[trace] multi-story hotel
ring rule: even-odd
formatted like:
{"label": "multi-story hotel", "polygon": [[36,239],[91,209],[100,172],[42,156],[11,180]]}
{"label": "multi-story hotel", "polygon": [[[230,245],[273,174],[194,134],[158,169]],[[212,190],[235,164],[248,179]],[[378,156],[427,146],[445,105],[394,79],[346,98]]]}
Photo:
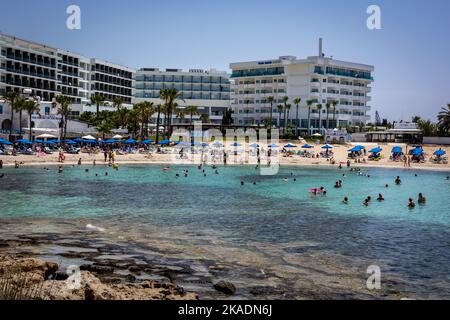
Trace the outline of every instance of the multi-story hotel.
{"label": "multi-story hotel", "polygon": [[[133,76],[135,70],[100,60],[88,58],[78,54],[6,35],[0,33],[0,97],[10,90],[23,94],[25,90],[29,91],[26,95],[39,97],[41,104],[41,111],[39,116],[32,116],[35,127],[45,126],[51,129],[57,129],[59,121],[57,110],[51,107],[52,103],[57,95],[68,95],[72,100],[72,115],[77,115],[84,111],[95,111],[95,106],[89,106],[91,95],[98,94],[103,96],[110,105],[116,97],[121,97],[125,107],[132,104]],[[10,116],[12,111],[7,103],[0,103],[0,129],[7,132],[11,126]],[[28,126],[24,117],[22,125],[18,123],[17,115],[12,125],[15,130]]]}
{"label": "multi-story hotel", "polygon": [[[181,108],[192,105],[197,106],[199,114],[193,118],[197,119],[202,115],[212,123],[220,123],[225,111],[230,108],[230,84],[229,75],[225,72],[217,71],[213,69],[208,71],[196,69],[192,69],[187,72],[177,69],[168,69],[161,71],[155,68],[143,68],[137,71],[135,78],[135,89],[134,102],[148,101],[153,102],[155,105],[163,103],[159,98],[160,89],[173,88],[180,92],[180,100],[177,102]],[[173,123],[180,123],[184,120],[175,118]],[[190,121],[187,114],[184,122]]]}
{"label": "multi-story hotel", "polygon": [[[371,107],[367,104],[370,100],[373,66],[337,60],[325,56],[322,52],[322,43],[320,39],[319,55],[301,59],[291,56],[284,56],[271,60],[231,63],[234,96],[232,104],[236,124],[265,124],[270,118],[270,110],[271,106],[267,99],[272,95],[273,99],[273,125],[284,126],[284,114],[279,114],[277,106],[283,103],[283,97],[288,96],[291,107],[288,124],[304,132],[308,131],[308,109],[306,103],[309,99],[313,101],[313,105],[311,109],[311,125],[310,129],[315,130],[326,128],[326,104],[337,100],[336,112],[333,116],[333,106],[329,112],[329,127],[333,128],[364,124],[370,120],[368,113]],[[296,121],[296,107],[292,101],[296,98],[302,98],[299,107],[299,122]],[[322,104],[321,126],[319,126],[319,111],[315,108],[316,104]]]}

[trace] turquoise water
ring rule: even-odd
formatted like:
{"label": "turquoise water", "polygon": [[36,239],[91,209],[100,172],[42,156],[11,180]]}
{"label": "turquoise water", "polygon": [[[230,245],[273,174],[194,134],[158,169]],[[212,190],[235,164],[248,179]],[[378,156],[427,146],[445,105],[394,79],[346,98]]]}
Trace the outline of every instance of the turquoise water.
{"label": "turquoise water", "polygon": [[[5,177],[0,180],[1,220],[44,218],[67,220],[86,219],[106,228],[119,226],[124,230],[133,231],[158,230],[162,232],[174,230],[189,237],[177,242],[188,242],[194,232],[206,234],[223,245],[250,251],[254,247],[273,245],[279,251],[297,258],[309,250],[324,254],[329,252],[349,259],[359,266],[379,263],[387,273],[403,280],[400,290],[423,297],[436,296],[450,297],[450,275],[450,196],[450,181],[444,179],[449,173],[390,169],[365,169],[363,177],[344,169],[301,167],[283,167],[277,176],[262,176],[252,167],[220,167],[218,175],[210,168],[205,168],[207,176],[195,167],[173,167],[171,171],[164,172],[161,165],[128,165],[116,171],[100,166],[69,167],[60,175],[54,167],[47,171],[41,168],[4,169]],[[313,196],[308,192],[309,188],[322,186],[327,188],[327,196]],[[420,192],[426,196],[428,202],[423,206],[417,205],[417,197]],[[416,202],[416,208],[409,210],[406,203],[411,196]],[[373,200],[367,208],[361,204],[369,194]],[[343,180],[343,186],[340,190],[333,187],[336,180]],[[394,184],[395,176],[400,176],[402,180],[400,187]],[[379,192],[384,196],[385,202],[376,202]],[[347,206],[342,203],[345,195],[351,200]],[[188,178],[183,175],[183,169],[189,169]]]}

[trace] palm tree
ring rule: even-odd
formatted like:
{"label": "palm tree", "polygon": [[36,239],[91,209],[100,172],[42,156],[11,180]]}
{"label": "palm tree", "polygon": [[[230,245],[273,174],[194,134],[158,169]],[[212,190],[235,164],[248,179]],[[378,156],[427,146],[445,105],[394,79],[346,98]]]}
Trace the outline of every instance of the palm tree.
{"label": "palm tree", "polygon": [[282,99],[284,107],[284,133],[286,133],[287,129],[287,108],[288,110],[287,105],[287,103],[289,99],[287,96],[283,97]]}
{"label": "palm tree", "polygon": [[298,138],[298,129],[300,124],[299,121],[299,105],[301,102],[301,98],[295,98],[293,101],[293,102],[296,106],[296,125],[295,134]]}
{"label": "palm tree", "polygon": [[20,100],[21,98],[19,93],[14,91],[9,91],[5,94],[4,99],[10,104],[11,108],[11,113],[10,122],[11,120],[10,133],[8,134],[12,135],[13,124],[14,116],[14,112],[16,109],[16,102]]}
{"label": "palm tree", "polygon": [[23,110],[24,110],[28,113],[29,117],[29,140],[32,141],[32,115],[35,113],[39,113],[40,109],[40,105],[38,101],[34,100],[26,100],[23,105]]}
{"label": "palm tree", "polygon": [[193,118],[194,115],[199,115],[198,107],[193,105],[189,105],[191,106],[186,107],[186,114],[187,112],[190,116],[190,123],[189,121],[190,128],[192,128]]}
{"label": "palm tree", "polygon": [[449,134],[450,132],[450,104],[447,104],[447,108],[442,108],[442,111],[439,112],[438,117],[438,126],[439,130],[445,134]]}
{"label": "palm tree", "polygon": [[113,107],[117,109],[117,111],[120,111],[122,107],[123,103],[123,99],[119,97],[117,97],[113,99],[113,104],[112,102]]}
{"label": "palm tree", "polygon": [[160,92],[160,99],[164,101],[164,105],[166,109],[165,112],[165,123],[168,128],[168,130],[166,127],[167,134],[170,138],[172,131],[171,127],[172,125],[172,119],[173,113],[175,109],[175,104],[177,100],[183,100],[179,98],[181,97],[181,93],[177,90],[173,88],[168,88],[166,89],[162,89]]}
{"label": "palm tree", "polygon": [[322,128],[321,121],[321,116],[322,104],[317,104],[316,107],[319,113],[319,126],[318,124],[319,134],[321,131],[321,126]]}
{"label": "palm tree", "polygon": [[148,131],[148,123],[150,119],[154,112],[153,103],[146,101],[145,101],[135,105],[134,107],[137,111],[139,114],[140,118],[141,128],[140,126],[141,139],[144,139],[146,135],[147,137]]}
{"label": "palm tree", "polygon": [[283,111],[283,104],[282,106],[281,104],[277,106],[277,110],[279,115],[278,118],[278,127],[281,127],[281,115]]}
{"label": "palm tree", "polygon": [[288,125],[290,115],[290,111],[292,106],[291,104],[287,104],[286,103],[285,108],[287,111],[287,120],[285,124],[285,133],[286,133]]}
{"label": "palm tree", "polygon": [[274,97],[272,96],[268,96],[270,97],[266,97],[268,98],[266,99],[269,104],[270,102],[270,109],[269,124],[270,128],[272,128],[273,122],[273,107]]}
{"label": "palm tree", "polygon": [[112,132],[113,126],[110,122],[106,121],[104,121],[97,127],[98,133],[99,131],[102,135],[102,139],[104,140],[107,134],[109,134]]}
{"label": "palm tree", "polygon": [[337,100],[333,100],[332,102],[333,108],[333,122],[336,128],[338,127],[336,120],[336,107],[338,103],[338,101]]}
{"label": "palm tree", "polygon": [[14,110],[19,113],[19,131],[22,131],[22,125],[23,111],[25,111],[25,102],[26,100],[21,97],[19,97],[19,98],[15,103],[15,105]]}
{"label": "palm tree", "polygon": [[156,108],[157,113],[156,130],[156,141],[154,142],[158,143],[159,141],[159,127],[161,115],[161,112],[165,111],[163,106],[159,104]]}
{"label": "palm tree", "polygon": [[[58,110],[58,114],[62,115],[61,116],[61,138],[63,142],[63,144],[66,139],[68,118],[72,110],[71,110],[70,106],[72,101],[70,97],[62,95],[58,95],[55,100],[57,101],[55,102],[61,106]],[[54,105],[52,102],[52,106],[54,107]]]}
{"label": "palm tree", "polygon": [[329,112],[331,107],[331,103],[327,102],[325,106],[326,108],[326,128],[329,129]]}
{"label": "palm tree", "polygon": [[182,122],[182,120],[185,119],[186,111],[185,109],[179,108],[177,107],[175,110],[176,118],[180,119],[181,124]]}
{"label": "palm tree", "polygon": [[92,96],[91,95],[90,102],[91,100],[91,104],[96,106],[96,113],[98,117],[99,113],[100,106],[104,106],[106,103],[105,104],[105,99],[103,96],[96,94]]}
{"label": "palm tree", "polygon": [[308,109],[308,118],[307,122],[308,124],[307,133],[308,131],[308,136],[312,135],[311,134],[310,127],[311,129],[311,109],[313,104],[313,100],[307,100],[306,102]]}
{"label": "palm tree", "polygon": [[136,138],[138,130],[140,129],[139,123],[140,117],[139,111],[135,108],[134,108],[130,110],[124,109],[122,110],[127,110],[127,111],[124,124],[125,125],[127,126],[128,132],[131,132],[133,138]]}

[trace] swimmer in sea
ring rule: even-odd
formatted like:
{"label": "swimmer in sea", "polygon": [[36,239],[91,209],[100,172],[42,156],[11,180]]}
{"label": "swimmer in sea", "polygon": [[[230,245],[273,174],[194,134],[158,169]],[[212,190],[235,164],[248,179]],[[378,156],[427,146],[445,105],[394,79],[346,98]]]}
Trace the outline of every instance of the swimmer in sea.
{"label": "swimmer in sea", "polygon": [[419,192],[418,199],[418,203],[420,204],[424,204],[426,203],[426,199],[421,192],[420,194]]}
{"label": "swimmer in sea", "polygon": [[343,202],[343,204],[348,204],[349,202],[349,201],[348,197],[344,197]]}
{"label": "swimmer in sea", "polygon": [[363,203],[366,207],[370,204],[371,198],[369,195],[364,201]]}
{"label": "swimmer in sea", "polygon": [[398,175],[395,181],[395,184],[398,185],[400,185],[402,183],[400,178]]}
{"label": "swimmer in sea", "polygon": [[415,207],[415,203],[414,203],[413,199],[409,198],[408,203],[408,208],[413,209]]}
{"label": "swimmer in sea", "polygon": [[383,194],[379,194],[377,200],[377,201],[381,202],[385,200],[383,196],[381,195]]}

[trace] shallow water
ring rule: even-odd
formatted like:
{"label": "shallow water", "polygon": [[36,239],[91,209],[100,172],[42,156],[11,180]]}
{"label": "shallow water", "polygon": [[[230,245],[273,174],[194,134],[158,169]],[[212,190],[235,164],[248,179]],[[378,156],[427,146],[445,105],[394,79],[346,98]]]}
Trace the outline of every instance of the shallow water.
{"label": "shallow water", "polygon": [[[253,297],[247,287],[259,286],[258,298],[298,298],[320,292],[319,297],[370,297],[378,294],[365,291],[366,269],[369,265],[380,265],[388,292],[380,296],[397,292],[402,296],[450,298],[450,196],[450,181],[444,180],[448,173],[390,169],[367,169],[362,177],[345,169],[302,167],[283,167],[277,176],[260,176],[253,167],[221,167],[217,176],[211,168],[206,168],[207,177],[195,167],[174,167],[172,171],[163,172],[160,165],[127,165],[116,171],[100,166],[87,166],[68,168],[60,175],[54,167],[48,171],[38,168],[5,169],[5,176],[0,182],[0,219],[13,224],[9,227],[0,225],[1,239],[12,234],[53,232],[68,235],[72,230],[89,233],[89,238],[105,238],[109,243],[127,241],[127,249],[146,257],[158,258],[159,263],[183,264],[188,262],[197,272],[194,276],[210,278],[226,278],[238,284],[238,296]],[[427,197],[427,204],[411,210],[406,206],[409,197],[416,201],[419,191]],[[308,188],[325,186],[328,191],[327,196],[312,196]],[[105,234],[85,229],[87,222],[106,229]],[[211,273],[211,263],[223,265],[222,272]],[[364,207],[361,203],[369,194],[373,200],[370,206]],[[48,225],[66,222],[62,230],[54,230]],[[333,189],[336,180],[343,180],[343,189]],[[402,176],[402,186],[394,185],[395,176]],[[213,292],[204,287],[204,297],[214,297]],[[382,193],[386,200],[380,204],[376,200],[378,193]],[[349,196],[350,205],[341,204],[344,196]],[[184,177],[182,169],[189,169],[189,177]],[[202,291],[202,286],[192,286],[196,290]],[[290,288],[294,294],[285,296]]]}

